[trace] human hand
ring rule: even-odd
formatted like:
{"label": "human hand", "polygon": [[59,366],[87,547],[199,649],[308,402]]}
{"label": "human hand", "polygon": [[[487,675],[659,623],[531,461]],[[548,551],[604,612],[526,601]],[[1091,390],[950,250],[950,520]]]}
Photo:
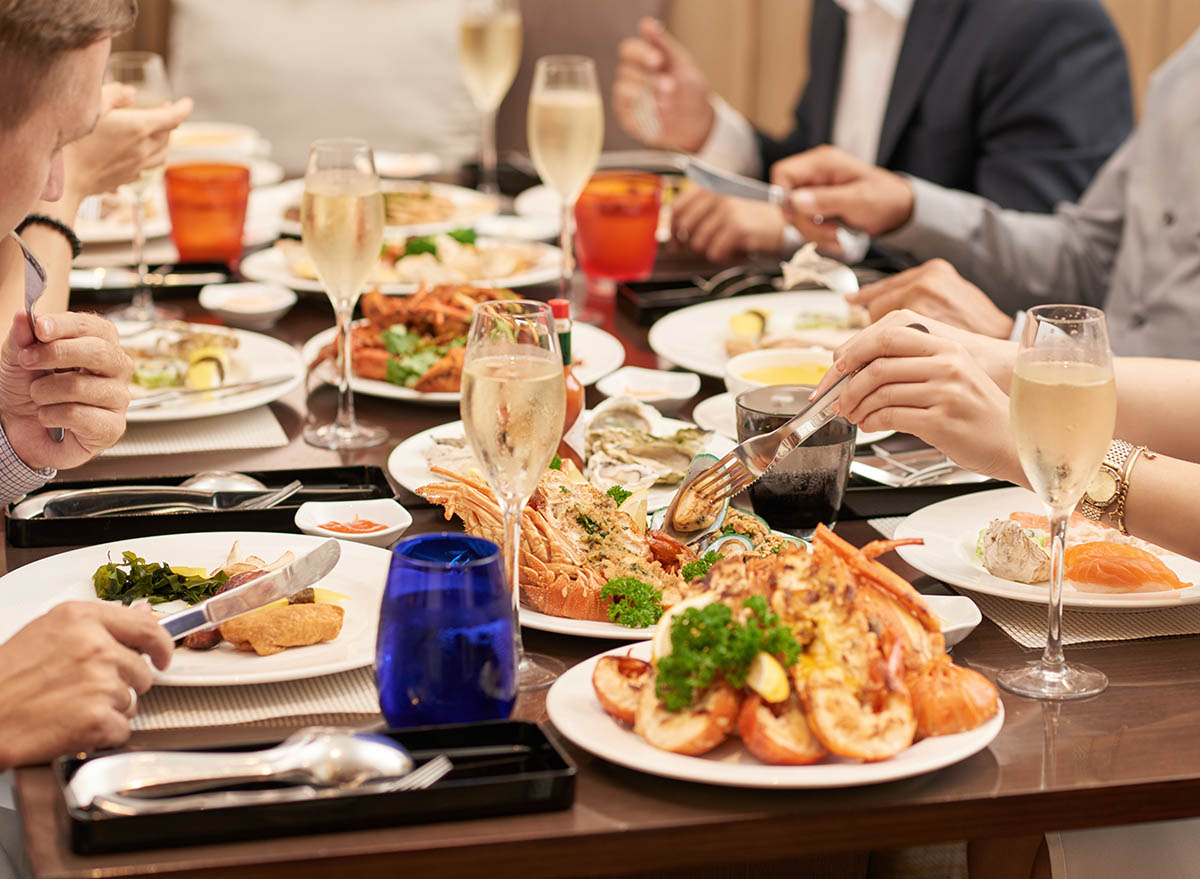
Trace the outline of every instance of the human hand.
{"label": "human hand", "polygon": [[[39,341],[35,339],[24,311],[14,316],[12,326],[0,352],[0,421],[15,453],[30,467],[64,469],[80,465],[116,442],[124,432],[133,363],[120,347],[116,329],[110,321],[93,314],[70,312],[37,316]],[[46,427],[63,427],[67,433],[59,444],[48,437]]]}
{"label": "human hand", "polygon": [[699,187],[690,187],[678,194],[672,202],[672,229],[677,240],[713,262],[725,262],[747,253],[779,253],[785,221],[777,206],[764,203],[719,195]]}
{"label": "human hand", "polygon": [[128,712],[133,701],[130,689],[140,694],[149,690],[154,673],[141,654],[146,654],[160,670],[168,667],[173,649],[172,641],[150,610],[118,607],[95,602],[68,602],[57,606],[25,626],[0,647],[0,768],[44,762],[62,754],[115,746],[125,741],[130,732]]}
{"label": "human hand", "polygon": [[[941,334],[963,332],[900,310],[854,336],[834,352],[834,363],[813,395],[821,394],[837,379],[863,367],[845,383],[833,411],[867,431],[894,430],[913,434],[940,450],[963,468],[1023,485],[1025,480],[1009,427],[1009,402],[1006,395],[961,341]],[[906,326],[916,321],[929,329],[928,333]]]}
{"label": "human hand", "polygon": [[771,169],[771,181],[790,191],[783,206],[785,218],[803,234],[806,240],[817,242],[820,250],[839,252],[835,220],[873,236],[891,231],[906,223],[912,213],[914,198],[912,187],[903,177],[862,161],[832,146],[821,146],[776,162]]}
{"label": "human hand", "polygon": [[154,108],[128,108],[134,97],[134,89],[118,83],[104,85],[101,114],[95,129],[86,136],[66,147],[64,153],[66,185],[80,198],[99,193],[113,191],[120,185],[135,181],[143,170],[160,166],[165,163],[170,133],[192,113],[193,103],[189,97]]}
{"label": "human hand", "polygon": [[[621,126],[632,136],[652,147],[695,153],[703,146],[712,128],[715,114],[710,102],[711,92],[705,76],[686,49],[655,19],[647,17],[639,21],[638,36],[623,39],[618,47],[618,63],[612,92],[614,111]],[[647,93],[652,97],[660,124],[655,132],[648,132],[638,118],[638,103]]]}
{"label": "human hand", "polygon": [[942,259],[933,259],[913,268],[883,279],[846,296],[847,301],[867,308],[872,321],[878,320],[888,313],[902,308],[947,324],[995,338],[1007,339],[1013,331],[1013,318],[1001,311],[981,289],[962,278],[950,263]]}

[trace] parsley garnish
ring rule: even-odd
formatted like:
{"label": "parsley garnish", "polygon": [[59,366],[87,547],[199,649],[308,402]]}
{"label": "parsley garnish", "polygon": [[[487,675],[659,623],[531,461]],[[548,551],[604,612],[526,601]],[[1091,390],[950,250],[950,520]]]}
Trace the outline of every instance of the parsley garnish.
{"label": "parsley garnish", "polygon": [[785,668],[794,665],[802,649],[788,627],[779,623],[778,616],[768,610],[766,600],[761,596],[751,596],[742,606],[751,612],[744,623],[734,623],[732,611],[728,605],[717,601],[702,608],[689,608],[671,621],[671,653],[659,659],[656,668],[656,693],[669,711],[678,711],[691,705],[696,692],[706,690],[719,675],[734,687],[742,687],[750,663],[761,650],[778,657]]}
{"label": "parsley garnish", "polygon": [[562,461],[561,457],[556,453],[551,460],[549,465],[549,469],[562,470]]}
{"label": "parsley garnish", "polygon": [[151,605],[181,599],[191,605],[211,597],[228,577],[222,571],[211,577],[183,577],[164,564],[148,563],[134,553],[126,551],[121,554],[124,561],[102,565],[92,576],[97,597],[103,600],[118,600],[127,605],[140,598],[147,598]]}
{"label": "parsley garnish", "polygon": [[606,491],[606,495],[614,500],[619,507],[620,505],[634,493],[629,491],[618,485],[614,485]]}
{"label": "parsley garnish", "polygon": [[623,577],[608,581],[602,589],[600,598],[612,600],[608,609],[609,621],[633,628],[647,627],[655,624],[662,615],[661,592],[644,582],[632,577]]}
{"label": "parsley garnish", "polygon": [[476,243],[477,238],[476,231],[471,228],[462,228],[452,230],[447,233],[447,236],[464,245],[472,245]]}
{"label": "parsley garnish", "polygon": [[710,550],[701,558],[683,565],[680,571],[681,576],[687,581],[706,575],[713,565],[721,559],[721,555],[715,550]]}
{"label": "parsley garnish", "polygon": [[417,255],[426,253],[431,254],[436,256],[437,252],[436,244],[432,236],[421,236],[408,238],[405,243],[405,256]]}

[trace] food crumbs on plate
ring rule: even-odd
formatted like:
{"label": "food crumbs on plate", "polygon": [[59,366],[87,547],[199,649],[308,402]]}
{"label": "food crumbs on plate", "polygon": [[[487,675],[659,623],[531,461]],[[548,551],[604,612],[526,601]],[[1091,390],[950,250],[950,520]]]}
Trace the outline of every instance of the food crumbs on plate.
{"label": "food crumbs on plate", "polygon": [[346,522],[340,522],[332,521],[320,524],[320,528],[339,533],[362,534],[385,530],[387,526],[370,520],[364,519],[356,515],[353,520]]}

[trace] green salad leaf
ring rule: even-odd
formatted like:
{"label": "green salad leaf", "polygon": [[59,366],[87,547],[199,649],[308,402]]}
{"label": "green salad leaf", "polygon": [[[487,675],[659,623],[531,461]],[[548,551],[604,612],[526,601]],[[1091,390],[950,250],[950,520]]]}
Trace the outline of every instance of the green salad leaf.
{"label": "green salad leaf", "polygon": [[408,256],[428,253],[436,257],[437,251],[436,244],[432,236],[419,236],[408,238],[405,243],[405,252],[404,256]]}
{"label": "green salad leaf", "polygon": [[467,245],[472,245],[476,243],[477,239],[477,235],[475,230],[471,228],[462,228],[449,231],[447,235],[460,243]]}
{"label": "green salad leaf", "polygon": [[211,597],[228,578],[222,571],[211,577],[185,577],[175,572],[167,564],[149,563],[132,552],[126,551],[122,553],[123,561],[101,565],[92,576],[97,597],[103,600],[118,600],[127,605],[140,598],[147,598],[151,605],[180,599],[192,605]]}

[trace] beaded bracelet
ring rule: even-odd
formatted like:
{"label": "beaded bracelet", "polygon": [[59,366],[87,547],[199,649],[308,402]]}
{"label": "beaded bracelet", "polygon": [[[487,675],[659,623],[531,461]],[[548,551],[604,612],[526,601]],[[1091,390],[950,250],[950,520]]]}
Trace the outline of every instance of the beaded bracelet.
{"label": "beaded bracelet", "polygon": [[72,259],[78,257],[82,250],[82,243],[72,228],[54,217],[38,213],[34,213],[27,216],[19,225],[16,230],[18,236],[28,225],[35,224],[45,226],[58,232],[65,237],[71,248]]}

